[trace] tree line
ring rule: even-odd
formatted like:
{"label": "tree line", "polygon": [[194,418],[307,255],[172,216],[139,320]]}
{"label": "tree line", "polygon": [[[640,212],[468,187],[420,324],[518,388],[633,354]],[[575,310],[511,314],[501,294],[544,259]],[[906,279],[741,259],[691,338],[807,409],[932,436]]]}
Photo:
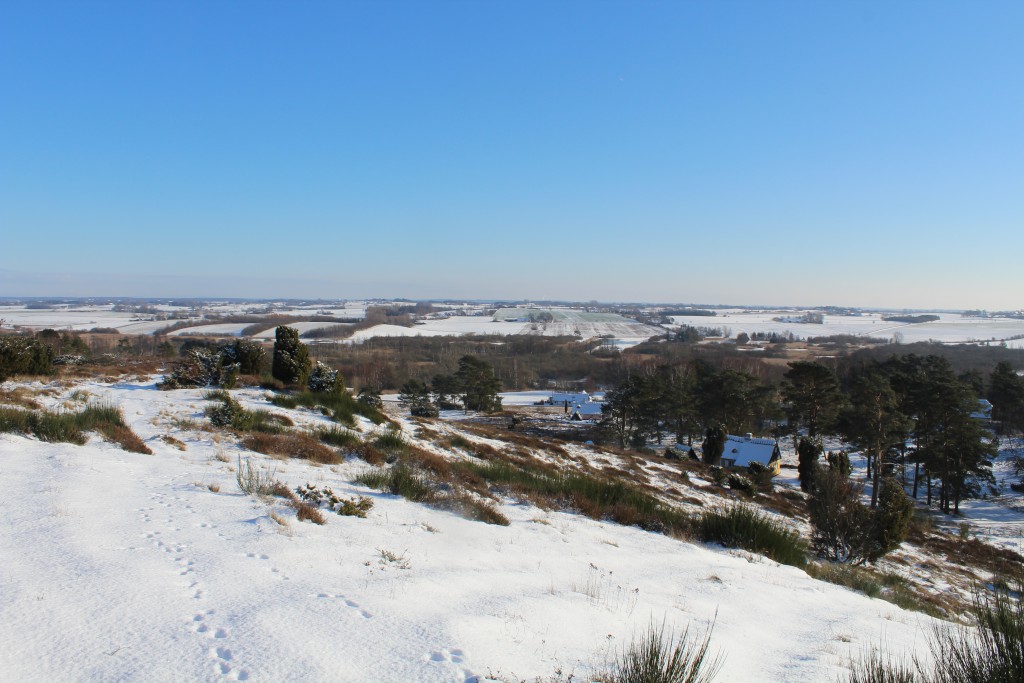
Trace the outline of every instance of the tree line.
{"label": "tree line", "polygon": [[985,380],[974,373],[956,374],[946,358],[908,354],[881,361],[870,359],[831,365],[816,361],[792,361],[780,382],[764,381],[740,369],[715,366],[698,358],[682,364],[645,367],[631,375],[609,394],[604,410],[606,427],[622,446],[640,446],[673,433],[678,443],[692,444],[695,438],[713,441],[726,433],[769,432],[778,437],[791,435],[801,461],[801,478],[807,488],[823,453],[822,437],[839,436],[855,447],[867,458],[867,476],[872,485],[872,507],[876,506],[883,476],[898,469],[902,482],[910,478],[914,498],[922,485],[929,504],[934,500],[943,511],[958,511],[960,500],[980,493],[980,486],[992,480],[991,461],[996,451],[995,440],[979,417],[981,395],[993,403],[992,418],[998,431],[1007,432],[1024,430],[1024,381],[1008,363],[999,363]]}

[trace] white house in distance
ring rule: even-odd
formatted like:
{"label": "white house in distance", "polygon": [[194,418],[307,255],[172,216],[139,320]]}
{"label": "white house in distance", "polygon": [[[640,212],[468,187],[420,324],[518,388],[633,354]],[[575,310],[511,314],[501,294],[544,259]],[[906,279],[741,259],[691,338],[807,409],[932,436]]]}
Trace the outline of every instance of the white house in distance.
{"label": "white house in distance", "polygon": [[591,403],[591,396],[585,391],[580,392],[556,392],[552,394],[549,400],[550,404],[556,406],[562,406],[571,407],[578,403]]}
{"label": "white house in distance", "polygon": [[[778,475],[781,471],[781,454],[777,443],[774,439],[766,438],[755,438],[750,432],[743,436],[727,435],[720,463],[722,467],[748,467],[755,462],[762,465],[772,472],[773,476]],[[676,449],[689,451],[689,447],[677,443]]]}

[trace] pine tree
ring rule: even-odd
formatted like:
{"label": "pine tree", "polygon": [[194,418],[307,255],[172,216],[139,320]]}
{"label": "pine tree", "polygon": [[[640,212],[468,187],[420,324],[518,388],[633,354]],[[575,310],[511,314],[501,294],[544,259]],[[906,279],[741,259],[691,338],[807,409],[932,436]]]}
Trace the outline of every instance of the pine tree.
{"label": "pine tree", "polygon": [[408,408],[411,416],[418,417],[438,417],[439,411],[431,400],[429,389],[424,382],[414,379],[410,379],[400,387],[399,403]]}
{"label": "pine tree", "polygon": [[789,364],[790,368],[785,374],[786,381],[782,384],[782,396],[785,403],[784,408],[794,433],[794,445],[796,445],[797,431],[800,425],[806,425],[808,436],[812,439],[816,437],[820,430],[832,427],[842,405],[842,396],[840,392],[838,379],[832,370],[818,362],[796,361]]}
{"label": "pine tree", "polygon": [[459,367],[455,374],[459,390],[463,397],[464,408],[468,411],[493,412],[501,410],[501,400],[498,394],[501,388],[500,382],[494,375],[492,366],[487,362],[472,356],[466,355],[459,359]]}
{"label": "pine tree", "polygon": [[1006,432],[1024,430],[1024,379],[1018,376],[1011,365],[1006,362],[1000,362],[991,373],[989,380],[988,398],[993,405],[993,418],[1001,423],[1001,428]]}

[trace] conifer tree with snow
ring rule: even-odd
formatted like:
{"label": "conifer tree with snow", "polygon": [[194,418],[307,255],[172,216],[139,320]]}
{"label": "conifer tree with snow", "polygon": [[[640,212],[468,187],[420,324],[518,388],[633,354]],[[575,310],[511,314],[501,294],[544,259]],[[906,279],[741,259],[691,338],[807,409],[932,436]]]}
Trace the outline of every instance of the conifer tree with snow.
{"label": "conifer tree with snow", "polygon": [[275,341],[272,364],[272,376],[286,384],[306,385],[313,367],[308,349],[299,339],[299,333],[296,329],[285,326],[278,326],[275,332]]}
{"label": "conifer tree with snow", "polygon": [[314,392],[325,393],[339,394],[343,392],[345,388],[345,384],[343,378],[340,373],[323,363],[318,361],[315,365],[309,376],[308,385],[309,390]]}
{"label": "conifer tree with snow", "polygon": [[239,373],[247,375],[260,375],[263,371],[263,366],[267,352],[259,342],[239,339],[230,347],[232,352],[233,361],[239,365]]}

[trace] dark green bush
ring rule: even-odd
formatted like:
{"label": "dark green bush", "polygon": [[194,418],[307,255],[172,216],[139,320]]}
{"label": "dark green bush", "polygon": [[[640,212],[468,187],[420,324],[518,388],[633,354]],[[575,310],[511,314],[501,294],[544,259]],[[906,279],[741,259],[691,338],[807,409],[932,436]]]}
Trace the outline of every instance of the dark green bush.
{"label": "dark green bush", "polygon": [[287,385],[294,385],[305,386],[310,376],[312,365],[308,349],[299,339],[299,332],[293,328],[279,325],[276,329],[272,366],[272,376]]}
{"label": "dark green bush", "polygon": [[311,372],[307,384],[309,390],[313,392],[332,394],[339,394],[345,390],[345,384],[343,378],[339,372],[320,362],[317,362]]}
{"label": "dark green bush", "polygon": [[44,375],[53,373],[54,352],[51,347],[34,338],[4,335],[0,337],[0,382],[17,375]]}

